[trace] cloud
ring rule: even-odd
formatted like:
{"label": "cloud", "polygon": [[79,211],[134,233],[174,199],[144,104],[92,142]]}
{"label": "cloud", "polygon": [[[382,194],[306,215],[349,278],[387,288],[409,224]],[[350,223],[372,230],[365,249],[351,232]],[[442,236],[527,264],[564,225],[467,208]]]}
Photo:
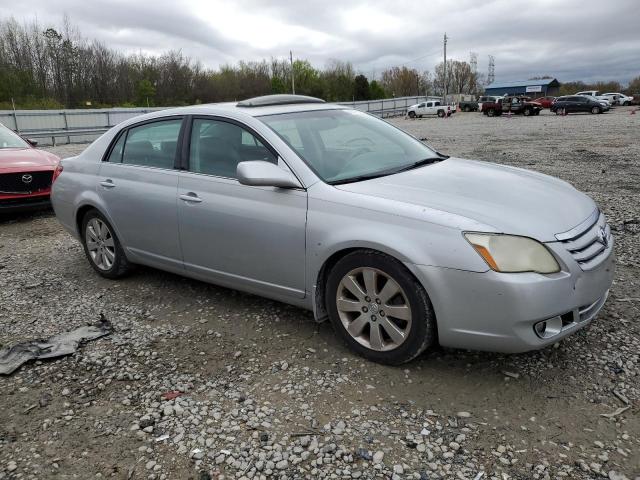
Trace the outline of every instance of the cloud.
{"label": "cloud", "polygon": [[65,13],[87,38],[95,38],[114,48],[128,52],[160,53],[170,49],[178,49],[209,67],[215,68],[222,64],[273,57],[285,58],[291,48],[297,57],[309,59],[315,65],[322,66],[332,59],[349,60],[366,75],[378,75],[386,67],[405,64],[410,67],[431,71],[442,58],[442,38],[445,30],[449,37],[448,58],[468,60],[470,51],[478,53],[480,72],[486,71],[488,55],[495,56],[497,80],[515,80],[543,74],[555,76],[562,81],[608,79],[627,81],[640,74],[640,37],[637,33],[637,0],[619,0],[609,8],[593,0],[539,0],[535,1],[505,0],[433,0],[428,2],[373,0],[364,1],[310,0],[295,2],[288,0],[138,0],[134,2],[119,0],[24,0],[20,2],[0,0],[0,11],[19,20],[30,21],[36,16],[41,24],[60,24]]}

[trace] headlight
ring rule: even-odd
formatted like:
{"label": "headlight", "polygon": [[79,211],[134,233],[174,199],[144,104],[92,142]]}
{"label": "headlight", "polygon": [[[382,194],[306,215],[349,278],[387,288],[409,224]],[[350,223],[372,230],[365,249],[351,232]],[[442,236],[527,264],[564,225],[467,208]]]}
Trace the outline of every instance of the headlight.
{"label": "headlight", "polygon": [[551,253],[542,243],[527,237],[497,234],[479,233],[465,233],[464,236],[492,269],[498,272],[512,273],[521,272],[554,273],[560,271],[559,265]]}

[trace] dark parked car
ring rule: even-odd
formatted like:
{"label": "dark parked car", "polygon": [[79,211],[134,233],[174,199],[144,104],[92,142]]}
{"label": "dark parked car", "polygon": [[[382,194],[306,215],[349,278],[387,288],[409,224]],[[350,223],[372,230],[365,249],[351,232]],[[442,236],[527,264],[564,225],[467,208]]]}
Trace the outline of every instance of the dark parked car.
{"label": "dark parked car", "polygon": [[479,105],[477,101],[460,101],[458,104],[458,108],[462,111],[466,112],[477,111],[479,110]]}
{"label": "dark parked car", "polygon": [[602,104],[594,98],[581,95],[577,95],[571,96],[558,97],[551,107],[551,111],[559,115],[564,113],[589,112],[593,114],[598,114],[604,111]]}
{"label": "dark parked car", "polygon": [[514,114],[522,114],[526,116],[538,115],[542,109],[542,106],[538,103],[529,99],[529,97],[519,96],[503,96],[505,97],[500,97],[494,102],[483,102],[481,108],[481,112],[486,115],[491,117],[509,113]]}

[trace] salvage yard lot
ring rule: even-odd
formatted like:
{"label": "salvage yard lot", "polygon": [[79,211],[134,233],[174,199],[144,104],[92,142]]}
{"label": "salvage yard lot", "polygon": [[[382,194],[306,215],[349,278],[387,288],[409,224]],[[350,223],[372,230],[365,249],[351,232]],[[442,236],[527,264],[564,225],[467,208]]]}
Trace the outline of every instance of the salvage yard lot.
{"label": "salvage yard lot", "polygon": [[[167,479],[246,478],[476,478],[551,479],[640,478],[640,115],[631,115],[632,108],[620,107],[604,115],[555,116],[546,111],[537,117],[487,118],[477,113],[456,113],[452,118],[396,119],[391,121],[446,154],[519,166],[559,177],[595,198],[607,216],[616,238],[617,272],[608,302],[592,326],[543,351],[510,355],[435,349],[401,368],[379,366],[356,357],[335,338],[329,324],[316,325],[310,313],[283,304],[146,268],[117,283],[102,279],[91,270],[79,245],[64,232],[51,213],[16,216],[0,220],[0,347],[36,337],[46,337],[107,318],[115,329],[110,335],[87,344],[71,357],[26,365],[10,377],[0,377],[0,478],[144,478]],[[50,149],[64,158],[82,151],[83,144]]]}

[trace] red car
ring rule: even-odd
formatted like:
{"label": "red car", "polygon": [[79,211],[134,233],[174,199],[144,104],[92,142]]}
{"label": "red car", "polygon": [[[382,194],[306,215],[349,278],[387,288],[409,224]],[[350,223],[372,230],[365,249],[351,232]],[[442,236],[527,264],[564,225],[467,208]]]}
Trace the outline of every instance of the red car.
{"label": "red car", "polygon": [[556,98],[557,97],[550,96],[546,96],[548,97],[542,97],[536,98],[532,101],[542,104],[540,105],[544,108],[550,109],[552,105]]}
{"label": "red car", "polygon": [[4,126],[0,125],[0,213],[11,211],[19,211],[46,207],[50,205],[50,194],[53,178],[60,173],[59,158],[53,154],[34,148],[35,142],[28,142]]}

